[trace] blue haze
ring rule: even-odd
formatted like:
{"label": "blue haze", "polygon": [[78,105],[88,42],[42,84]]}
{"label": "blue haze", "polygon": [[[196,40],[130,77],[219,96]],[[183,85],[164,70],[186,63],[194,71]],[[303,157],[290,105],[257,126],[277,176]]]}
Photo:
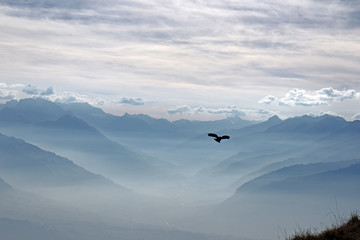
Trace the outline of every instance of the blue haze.
{"label": "blue haze", "polygon": [[[276,239],[282,231],[291,232],[299,226],[304,228],[331,224],[331,213],[347,214],[358,209],[360,170],[359,146],[360,142],[360,121],[347,121],[342,118],[329,115],[315,116],[300,116],[282,120],[275,116],[263,122],[251,122],[236,118],[213,121],[200,121],[156,119],[144,114],[116,116],[107,113],[86,103],[72,104],[60,104],[41,99],[24,99],[0,104],[0,193],[2,201],[0,208],[0,229],[10,229],[5,231],[9,240],[27,235],[34,239],[46,239],[50,236],[55,236],[59,239],[136,239],[146,234],[148,239]],[[218,143],[207,136],[208,132],[231,135],[230,139]],[[18,231],[11,231],[9,225]]]}

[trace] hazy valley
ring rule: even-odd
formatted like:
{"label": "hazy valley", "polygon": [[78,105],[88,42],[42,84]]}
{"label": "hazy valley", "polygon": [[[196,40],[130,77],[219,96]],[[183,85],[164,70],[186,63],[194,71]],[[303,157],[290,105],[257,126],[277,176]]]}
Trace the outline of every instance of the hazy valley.
{"label": "hazy valley", "polygon": [[[263,122],[255,122],[234,118],[204,122],[200,121],[155,119],[144,114],[116,116],[107,113],[86,103],[60,104],[40,99],[24,99],[0,104],[0,229],[11,239],[18,239],[20,232],[32,239],[70,239],[130,239],[272,239],[281,238],[284,231],[290,233],[299,226],[304,228],[331,224],[331,214],[338,212],[347,213],[359,208],[360,186],[360,121],[347,121],[342,118],[329,115],[315,116],[301,116],[282,120],[275,116]],[[230,135],[230,139],[217,143],[206,135],[210,132]],[[10,228],[20,230],[11,232]]]}

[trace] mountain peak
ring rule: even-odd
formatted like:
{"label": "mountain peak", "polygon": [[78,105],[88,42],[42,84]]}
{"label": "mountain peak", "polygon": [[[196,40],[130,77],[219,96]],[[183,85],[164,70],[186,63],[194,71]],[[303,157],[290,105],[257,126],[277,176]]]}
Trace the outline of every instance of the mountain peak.
{"label": "mountain peak", "polygon": [[15,107],[18,109],[26,109],[31,108],[31,110],[36,109],[34,108],[39,109],[46,108],[48,111],[48,109],[52,109],[56,110],[63,111],[61,108],[54,103],[50,101],[40,98],[25,98],[27,99],[22,99],[17,103]]}
{"label": "mountain peak", "polygon": [[267,121],[272,122],[281,122],[282,120],[276,115],[274,115],[267,120]]}
{"label": "mountain peak", "polygon": [[55,103],[59,106],[65,110],[72,112],[72,113],[81,118],[82,118],[85,116],[101,116],[105,115],[105,112],[100,108],[95,107],[90,104],[86,102],[78,102],[74,103]]}
{"label": "mountain peak", "polygon": [[[77,165],[73,162],[66,158],[44,150],[23,140],[12,137],[10,137],[0,134],[0,156],[7,156],[0,159],[0,167],[2,176],[5,176],[16,187],[20,185],[25,186],[78,186],[84,185],[94,186],[95,183],[99,186],[120,187],[110,180],[99,175],[93,173]],[[12,189],[12,187],[0,178],[0,194],[3,189]]]}
{"label": "mountain peak", "polygon": [[325,134],[334,133],[346,126],[347,122],[346,120],[338,116],[329,115],[328,113],[320,116],[305,115],[289,118],[274,126],[268,130],[274,132],[300,133],[308,133],[312,134],[317,133],[321,133]]}
{"label": "mountain peak", "polygon": [[0,104],[0,109],[3,109],[7,107],[10,108],[15,106],[19,103],[18,102],[17,100],[10,100],[3,104]]}
{"label": "mountain peak", "polygon": [[11,101],[5,104],[3,109],[1,110],[2,114],[1,120],[13,123],[16,122],[16,123],[20,122],[25,123],[38,123],[46,121],[54,120],[66,113],[63,109],[54,103],[50,101],[44,99],[36,98],[28,98],[26,99],[22,99],[17,102]]}
{"label": "mountain peak", "polygon": [[81,130],[79,129],[85,130],[89,129],[93,130],[94,129],[90,126],[84,121],[70,114],[66,114],[58,118],[57,120],[53,121],[49,121],[44,124],[47,126],[61,128],[76,129]]}

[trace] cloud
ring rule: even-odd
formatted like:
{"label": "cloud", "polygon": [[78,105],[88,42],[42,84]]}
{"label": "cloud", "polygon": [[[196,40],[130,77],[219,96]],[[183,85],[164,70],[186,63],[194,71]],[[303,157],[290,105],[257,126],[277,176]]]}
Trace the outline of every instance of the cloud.
{"label": "cloud", "polygon": [[270,116],[275,114],[274,113],[270,111],[263,109],[260,109],[256,110],[256,113],[260,115]]}
{"label": "cloud", "polygon": [[268,105],[277,101],[277,98],[275,96],[269,95],[259,100],[260,105],[261,104],[265,104]]}
{"label": "cloud", "polygon": [[40,95],[44,96],[53,95],[55,93],[53,88],[52,87],[49,87],[45,90],[40,92]]}
{"label": "cloud", "polygon": [[344,90],[342,91],[336,90],[330,87],[331,88],[324,88],[316,92],[317,95],[320,96],[320,99],[326,101],[342,101],[356,98],[360,96],[360,93],[358,93],[354,90]]}
{"label": "cloud", "polygon": [[122,104],[127,104],[136,106],[140,105],[144,105],[144,103],[142,99],[141,98],[137,98],[133,99],[134,98],[129,98],[123,97],[120,101],[116,102]]}
{"label": "cloud", "polygon": [[187,116],[202,115],[218,115],[224,117],[239,117],[243,119],[263,121],[275,115],[281,115],[277,112],[264,109],[244,109],[234,106],[229,106],[221,108],[196,107],[190,107],[186,105],[182,105],[168,110],[168,114],[189,115]]}
{"label": "cloud", "polygon": [[49,97],[47,97],[47,99],[55,102],[66,103],[71,103],[86,102],[90,103],[92,102],[90,98],[86,95],[73,92],[69,91],[65,91],[61,92],[56,94],[56,95]]}
{"label": "cloud", "polygon": [[327,106],[332,102],[336,102],[348,100],[353,99],[360,97],[360,93],[358,93],[354,90],[350,89],[351,90],[337,90],[330,87],[326,88],[323,88],[319,90],[315,91],[307,91],[303,89],[293,89],[286,93],[285,97],[281,98],[276,97],[271,95],[266,96],[258,101],[258,103],[267,105],[271,104],[275,104],[279,106],[305,106],[307,107],[324,105]]}
{"label": "cloud", "polygon": [[10,6],[20,7],[37,8],[67,8],[76,7],[78,8],[82,6],[84,1],[83,0],[71,1],[67,0],[57,1],[47,1],[49,0],[41,1],[32,0],[22,1],[3,0],[1,4],[6,4]]}
{"label": "cloud", "polygon": [[211,114],[224,114],[228,116],[235,117],[237,117],[246,116],[246,115],[243,111],[239,109],[235,106],[228,106],[224,108],[212,109],[207,109],[207,112]]}
{"label": "cloud", "polygon": [[191,112],[192,110],[189,106],[183,105],[181,106],[179,106],[175,108],[171,109],[168,110],[167,113],[172,115],[174,114],[178,114],[182,115],[182,114]]}
{"label": "cloud", "polygon": [[86,102],[92,104],[99,105],[103,105],[107,102],[103,99],[98,97],[90,97],[87,95],[78,93],[71,91],[61,91],[55,92],[54,88],[53,87],[49,87],[46,89],[42,89],[30,84],[24,87],[23,86],[22,92],[28,95],[32,95],[32,97],[36,97],[43,98],[47,100],[55,102],[68,103],[76,103],[80,102],[81,103]]}
{"label": "cloud", "polygon": [[358,113],[352,116],[352,120],[360,120],[360,113]]}
{"label": "cloud", "polygon": [[[117,75],[120,67],[122,72],[127,71],[140,78],[142,74],[161,76],[167,81],[170,75],[177,81],[194,83],[202,85],[213,84],[236,83],[241,75],[242,81],[254,82],[256,70],[248,77],[244,69],[269,69],[265,74],[276,76],[280,75],[295,78],[304,78],[305,66],[298,70],[284,73],[285,69],[291,69],[288,65],[296,65],[296,61],[291,52],[312,52],[329,51],[328,47],[321,44],[312,45],[297,41],[296,33],[301,33],[298,39],[307,39],[318,31],[311,32],[312,28],[327,29],[325,25],[331,25],[330,30],[339,25],[328,23],[343,20],[339,16],[349,16],[340,13],[350,11],[337,1],[329,6],[318,1],[303,3],[293,3],[289,1],[265,1],[259,2],[247,0],[243,1],[190,1],[186,0],[179,3],[172,1],[167,2],[138,0],[130,1],[121,0],[117,1],[82,0],[78,1],[16,1],[6,0],[7,7],[2,10],[4,15],[13,17],[2,21],[17,22],[12,26],[1,29],[5,39],[14,43],[5,46],[10,49],[8,54],[15,52],[12,57],[18,56],[30,66],[36,67],[53,63],[51,70],[68,63],[70,75],[74,75],[70,70],[83,68],[83,72],[93,72],[102,67],[107,73]],[[17,46],[23,46],[19,40],[28,39],[29,43],[26,49]],[[329,39],[314,36],[314,39],[325,39],[326,43],[339,40],[339,38]],[[89,55],[93,56],[93,66],[86,66],[89,62]],[[274,24],[279,26],[278,31],[273,32]],[[45,50],[59,49],[51,54]],[[276,50],[276,59],[271,57]],[[207,72],[207,76],[199,75]],[[239,56],[242,60],[239,65]],[[320,8],[322,15],[318,14]],[[30,54],[24,58],[25,53]],[[109,63],[114,67],[109,68]]]}
{"label": "cloud", "polygon": [[46,94],[38,95],[37,97],[43,98],[50,101],[56,102],[69,104],[72,103],[88,103],[92,105],[104,105],[108,102],[107,101],[100,97],[91,97],[85,94],[82,94],[71,91],[56,91],[56,93],[47,95]]}
{"label": "cloud", "polygon": [[331,111],[321,111],[317,113],[308,113],[307,115],[311,116],[318,117],[325,115],[335,116],[344,118],[344,116],[343,116]]}
{"label": "cloud", "polygon": [[236,106],[228,106],[221,108],[212,108],[200,106],[201,107],[191,107],[186,105],[182,105],[175,108],[169,109],[167,113],[172,115],[177,114],[182,115],[186,114],[187,115],[192,115],[196,114],[203,115],[221,115],[227,117],[238,117],[252,119],[266,119],[272,116],[276,114],[274,112],[263,109],[258,109],[254,110],[250,109],[242,109]]}
{"label": "cloud", "polygon": [[31,84],[26,85],[20,84],[9,84],[0,82],[0,100],[4,100],[19,99],[31,97],[36,98],[42,98],[51,101],[56,102],[67,103],[86,102],[90,104],[97,105],[103,105],[107,103],[103,98],[99,97],[91,97],[87,95],[78,93],[71,91],[55,91],[53,87],[49,87],[45,89],[38,88],[38,87]]}
{"label": "cloud", "polygon": [[271,117],[275,115],[281,116],[279,115],[282,115],[278,112],[273,111],[265,109],[263,109],[259,108],[261,109],[243,109],[243,111],[245,114],[247,116],[243,117],[243,119],[252,120],[257,120],[262,121],[266,120]]}
{"label": "cloud", "polygon": [[0,88],[0,100],[10,100],[15,99],[16,95],[15,97],[14,93],[7,91],[9,90],[3,89]]}
{"label": "cloud", "polygon": [[[295,1],[266,0],[262,1],[245,0],[181,1],[108,0],[22,1],[3,0],[0,9],[1,52],[1,57],[8,60],[1,63],[0,78],[9,81],[20,81],[25,84],[32,83],[42,86],[52,80],[56,91],[58,86],[79,93],[83,92],[85,83],[88,96],[101,94],[105,98],[120,100],[122,96],[140,96],[155,100],[166,99],[161,109],[186,103],[190,106],[207,105],[209,109],[202,107],[179,112],[191,114],[241,115],[241,109],[217,109],[217,107],[242,103],[256,104],[257,100],[269,93],[274,95],[263,99],[259,103],[292,106],[322,106],[332,102],[327,99],[347,100],[351,95],[337,98],[331,95],[337,92],[322,92],[323,100],[310,95],[321,94],[298,91],[275,97],[274,93],[285,86],[289,89],[311,89],[315,86],[327,86],[330,82],[335,89],[341,89],[345,86],[350,89],[357,89],[359,71],[357,59],[360,45],[356,35],[360,26],[358,14],[360,8],[356,1],[334,1],[330,2],[313,0]],[[81,97],[75,96],[67,97],[53,90],[28,88],[22,94],[32,95],[31,91],[44,97],[56,96],[63,101],[83,101]],[[136,99],[129,98],[127,104],[137,104]],[[144,87],[149,91],[144,96]],[[169,112],[177,112],[175,107]]]}
{"label": "cloud", "polygon": [[53,95],[55,93],[53,88],[51,87],[49,87],[45,90],[39,88],[33,85],[30,84],[25,87],[24,87],[22,91],[27,94],[30,95],[39,95],[44,96]]}
{"label": "cloud", "polygon": [[30,84],[26,86],[23,90],[24,93],[31,95],[36,95],[38,94],[38,90],[37,87]]}
{"label": "cloud", "polygon": [[293,89],[288,92],[285,97],[278,100],[278,105],[283,106],[312,106],[327,105],[327,101],[321,100],[319,95],[315,93],[315,94],[304,91],[306,90],[300,89]]}
{"label": "cloud", "polygon": [[18,94],[19,89],[23,87],[23,85],[21,84],[10,84],[10,85],[6,83],[0,83],[0,100],[9,100],[16,99],[16,98]]}

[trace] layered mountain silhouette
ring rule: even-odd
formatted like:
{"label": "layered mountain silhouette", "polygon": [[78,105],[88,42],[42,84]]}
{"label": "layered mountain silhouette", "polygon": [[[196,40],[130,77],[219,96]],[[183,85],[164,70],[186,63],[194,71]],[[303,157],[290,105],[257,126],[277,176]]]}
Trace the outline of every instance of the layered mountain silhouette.
{"label": "layered mountain silhouette", "polygon": [[[297,223],[303,227],[309,224],[315,224],[314,219],[319,220],[338,205],[350,211],[356,208],[359,190],[360,162],[359,154],[360,132],[358,127],[359,121],[347,121],[342,118],[328,115],[321,116],[302,116],[281,120],[275,117],[265,122],[231,132],[232,140],[229,144],[235,144],[230,149],[237,147],[237,151],[202,174],[218,180],[231,178],[234,182],[228,187],[235,190],[234,194],[220,205],[218,210],[228,218],[249,213],[247,209],[257,209],[253,216],[262,224],[266,224],[272,219],[266,216],[278,216],[277,222],[272,224],[272,228],[276,228],[276,224],[288,225],[289,216],[296,218]],[[215,180],[211,184],[216,185]]]}
{"label": "layered mountain silhouette", "polygon": [[360,163],[355,163],[350,166],[329,171],[325,171],[315,174],[295,177],[295,176],[279,181],[272,182],[263,188],[264,191],[269,191],[277,193],[279,192],[283,194],[285,193],[290,195],[293,194],[301,194],[335,196],[339,196],[356,199],[360,190],[359,182],[360,180]]}
{"label": "layered mountain silhouette", "polygon": [[[136,178],[140,175],[163,174],[163,169],[158,169],[157,166],[171,167],[171,165],[142,153],[133,151],[126,147],[108,138],[94,127],[90,125],[85,121],[77,117],[68,109],[65,110],[56,104],[42,99],[26,99],[16,102],[12,101],[11,103],[3,105],[0,114],[1,129],[5,134],[15,136],[70,158],[82,166],[86,168],[102,174],[122,177],[126,175]],[[117,119],[117,117],[105,113],[101,110],[92,107],[86,104],[75,105],[73,106],[89,109],[88,115],[100,114],[100,119],[105,116],[103,120],[102,124],[108,126],[110,125],[106,116],[110,119]],[[123,122],[115,122],[121,127],[126,128],[130,126]],[[132,125],[134,121],[129,120]]]}
{"label": "layered mountain silhouette", "polygon": [[[318,117],[304,116],[282,120],[273,118],[263,123],[258,124],[229,133],[232,137],[232,141],[228,144],[232,144],[231,149],[235,149],[235,145],[238,152],[223,161],[213,168],[214,172],[230,173],[254,171],[263,169],[263,173],[269,171],[296,164],[319,162],[344,161],[356,159],[358,155],[358,145],[360,141],[359,131],[352,126],[357,126],[358,121],[348,122],[341,118],[328,115]],[[354,128],[350,132],[349,128]]]}
{"label": "layered mountain silhouette", "polygon": [[211,121],[196,121],[184,120],[184,119],[171,122],[165,119],[156,119],[144,114],[125,114],[122,116],[117,116],[109,114],[98,108],[94,107],[87,103],[73,103],[69,104],[57,104],[64,109],[72,112],[76,116],[84,120],[101,131],[114,136],[121,134],[141,134],[143,137],[148,136],[152,137],[156,136],[167,137],[192,137],[200,133],[211,131],[216,131],[226,129],[235,129],[254,124],[255,122],[240,119],[242,118],[233,117],[221,120]]}
{"label": "layered mountain silhouette", "polygon": [[145,121],[139,118],[133,117],[132,115],[126,114],[122,116],[117,116],[110,114],[106,113],[101,109],[94,107],[87,103],[76,103],[64,104],[58,103],[59,106],[64,109],[70,111],[77,117],[82,119],[91,125],[103,132],[108,133],[116,134],[123,132],[146,132],[151,131],[151,126]]}
{"label": "layered mountain silhouette", "polygon": [[185,130],[192,133],[193,135],[197,133],[197,134],[215,131],[213,132],[218,132],[222,130],[229,129],[237,129],[252,125],[253,124],[257,122],[253,121],[250,121],[244,120],[238,117],[228,117],[228,118],[220,120],[208,121],[203,121],[187,120],[183,119],[172,122],[175,126],[183,130]]}
{"label": "layered mountain silhouette", "polygon": [[[352,175],[360,174],[358,167],[360,159],[357,160],[320,163],[299,164],[286,167],[267,173],[247,182],[237,189],[236,194],[240,195],[243,194],[271,191],[269,192],[279,191],[283,192],[290,191],[302,194],[319,191],[325,191],[328,195],[333,195],[337,192],[342,189],[345,190],[345,186],[355,193],[357,188],[356,178],[349,182],[349,178],[353,178]],[[334,181],[338,183],[336,185],[328,183],[330,178],[332,183]],[[336,186],[342,186],[341,189],[335,187]],[[322,188],[318,187],[322,184]],[[327,185],[326,189],[323,187]]]}
{"label": "layered mountain silhouette", "polygon": [[[143,114],[116,116],[85,103],[62,104],[50,102],[42,99],[25,99],[0,104],[0,193],[12,192],[16,189],[46,188],[51,189],[79,186],[103,186],[119,188],[116,184],[101,175],[108,177],[125,186],[132,184],[133,189],[142,189],[143,193],[150,194],[153,198],[138,201],[131,197],[126,204],[123,198],[108,192],[102,196],[109,196],[101,201],[111,209],[105,211],[122,213],[129,209],[127,203],[136,204],[136,211],[152,217],[154,212],[160,212],[165,215],[164,204],[154,211],[147,212],[145,205],[152,201],[158,203],[159,196],[174,196],[176,202],[171,211],[187,204],[186,198],[193,197],[199,207],[204,202],[223,202],[216,210],[214,219],[206,219],[222,222],[218,215],[223,215],[225,220],[230,218],[241,225],[244,219],[238,216],[250,216],[257,221],[268,223],[272,221],[267,216],[281,215],[281,211],[288,213],[293,210],[307,221],[310,215],[324,216],[333,203],[333,198],[346,203],[346,207],[354,206],[357,198],[360,169],[359,147],[360,143],[360,121],[347,121],[343,118],[329,115],[315,116],[307,115],[284,119],[274,116],[261,123],[245,121],[238,118],[230,118],[214,121],[198,121],[180,120],[172,122],[165,119],[156,119]],[[206,134],[216,132],[219,136],[226,135],[231,136],[231,141],[224,141],[220,144],[214,144]],[[82,200],[92,201],[96,193],[83,199],[70,198],[75,194],[68,194],[65,198],[68,203],[78,199],[79,207],[83,204]],[[215,226],[231,230],[228,226],[219,225],[218,222]],[[234,225],[233,231],[241,231],[240,227]],[[250,224],[244,225],[242,229],[252,228]],[[76,193],[80,188],[72,188],[72,193]],[[62,196],[67,194],[58,193],[51,196]],[[124,209],[118,206],[124,201]],[[105,207],[97,202],[98,206]]]}
{"label": "layered mountain silhouette", "polygon": [[32,124],[39,123],[50,120],[55,120],[66,113],[63,109],[54,103],[43,99],[38,99],[31,98],[27,99],[22,99],[18,101],[14,100],[0,106],[0,121],[4,124]]}
{"label": "layered mountain silhouette", "polygon": [[[23,187],[36,186],[42,187],[71,186],[81,185],[111,187],[120,188],[120,187],[111,181],[99,175],[94,174],[78,166],[71,161],[67,159],[50,152],[45,151],[37,147],[22,140],[0,134],[0,176],[6,177],[6,179],[17,186]],[[10,189],[9,185],[2,181],[1,183],[2,189]]]}

